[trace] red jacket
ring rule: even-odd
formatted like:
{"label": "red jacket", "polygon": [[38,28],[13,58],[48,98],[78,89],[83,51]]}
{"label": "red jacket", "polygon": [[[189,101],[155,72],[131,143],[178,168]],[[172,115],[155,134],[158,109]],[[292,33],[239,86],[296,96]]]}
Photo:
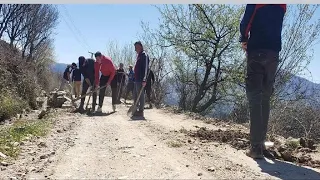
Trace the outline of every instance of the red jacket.
{"label": "red jacket", "polygon": [[108,82],[107,82],[109,86],[115,75],[116,69],[110,57],[102,56],[101,61],[101,63],[95,62],[95,83],[98,87],[100,81],[100,77],[99,72],[100,72],[105,76],[109,76]]}

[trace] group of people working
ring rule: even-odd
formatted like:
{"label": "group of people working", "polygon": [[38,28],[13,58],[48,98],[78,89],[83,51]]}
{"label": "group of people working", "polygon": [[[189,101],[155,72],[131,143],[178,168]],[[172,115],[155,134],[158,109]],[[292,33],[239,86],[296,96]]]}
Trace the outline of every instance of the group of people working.
{"label": "group of people working", "polygon": [[[85,95],[89,89],[92,93],[92,106],[91,111],[96,112],[102,112],[102,108],[105,95],[106,87],[111,86],[112,105],[113,111],[116,112],[116,104],[121,104],[120,97],[121,99],[124,87],[126,90],[124,97],[126,103],[129,93],[132,93],[134,102],[138,101],[138,108],[136,112],[134,112],[134,116],[144,116],[145,94],[147,95],[149,103],[149,108],[152,108],[152,86],[155,80],[153,71],[149,67],[150,60],[148,55],[143,49],[143,44],[139,41],[134,44],[135,50],[138,54],[135,66],[130,65],[128,73],[125,72],[123,63],[120,63],[117,70],[111,58],[103,55],[99,52],[94,53],[95,59],[87,58],[81,55],[78,59],[79,68],[76,63],[72,63],[72,66],[68,65],[63,75],[64,80],[73,83],[73,91],[76,98],[80,96],[81,82],[82,86],[81,96]],[[85,112],[84,106],[85,98],[84,96],[80,101],[80,105],[75,112]],[[99,94],[98,104],[96,103],[98,90]],[[137,97],[141,89],[142,92],[140,97]],[[96,109],[96,104],[99,107]],[[82,80],[83,75],[83,82]]]}
{"label": "group of people working", "polygon": [[[247,97],[249,102],[250,120],[250,140],[251,148],[246,154],[255,159],[261,159],[265,157],[274,157],[266,148],[265,144],[269,118],[270,112],[270,99],[273,92],[273,88],[276,74],[279,62],[279,52],[281,51],[282,41],[281,36],[284,16],[287,8],[286,4],[248,4],[240,24],[240,42],[247,56],[246,89]],[[121,70],[117,72],[110,58],[104,56],[98,52],[95,54],[96,60],[79,57],[79,69],[85,80],[82,87],[82,94],[86,93],[88,87],[103,87],[107,84],[112,86],[112,105],[116,104],[116,99],[115,90],[117,86],[117,81],[113,81],[115,75],[120,74]],[[139,108],[135,115],[143,115],[144,103],[144,95],[137,99],[138,92],[146,86],[149,63],[149,57],[143,50],[142,42],[135,42],[135,49],[138,55],[134,70],[129,72],[129,81],[127,90],[133,89],[133,94],[135,101],[139,101]],[[101,111],[104,96],[105,88],[101,88],[99,95],[99,106],[98,111]],[[79,110],[83,109],[84,99],[81,99]],[[93,107],[95,106],[95,98],[94,96]],[[101,71],[101,76],[98,75]]]}

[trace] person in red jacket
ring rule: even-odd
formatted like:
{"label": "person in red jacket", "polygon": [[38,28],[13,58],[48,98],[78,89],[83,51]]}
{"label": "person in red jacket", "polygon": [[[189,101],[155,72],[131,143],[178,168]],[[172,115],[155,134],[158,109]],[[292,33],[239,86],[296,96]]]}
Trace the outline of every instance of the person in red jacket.
{"label": "person in red jacket", "polygon": [[[117,85],[114,80],[113,82],[114,76],[115,78],[116,69],[110,57],[107,57],[101,54],[101,52],[96,52],[95,55],[96,60],[95,65],[95,81],[96,87],[102,87],[108,85],[110,85],[112,90],[112,104],[113,110],[115,113],[116,105],[115,107],[116,102],[117,94],[116,95],[117,89]],[[104,99],[106,87],[100,89],[99,94],[99,106],[96,112],[102,112],[102,107]],[[99,75],[101,71],[101,76],[99,76]]]}

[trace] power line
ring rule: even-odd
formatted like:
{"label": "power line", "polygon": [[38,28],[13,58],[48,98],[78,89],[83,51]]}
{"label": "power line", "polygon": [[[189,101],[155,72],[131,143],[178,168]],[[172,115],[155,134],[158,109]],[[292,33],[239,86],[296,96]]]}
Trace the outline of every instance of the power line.
{"label": "power line", "polygon": [[[86,51],[88,47],[86,47],[86,45],[82,42],[84,41],[81,41],[77,35],[77,34],[72,28],[66,19],[61,13],[60,16],[61,16],[63,20],[66,24],[68,28],[72,33],[75,38],[82,47],[83,47]],[[54,6],[59,12],[58,6],[59,5],[54,5]]]}
{"label": "power line", "polygon": [[87,47],[89,49],[90,47],[87,42],[85,37],[81,32],[79,29],[79,28],[76,27],[72,17],[71,16],[67,9],[65,5],[62,4],[63,10],[64,8],[65,13],[70,21],[72,25],[78,34],[81,38],[83,42]]}

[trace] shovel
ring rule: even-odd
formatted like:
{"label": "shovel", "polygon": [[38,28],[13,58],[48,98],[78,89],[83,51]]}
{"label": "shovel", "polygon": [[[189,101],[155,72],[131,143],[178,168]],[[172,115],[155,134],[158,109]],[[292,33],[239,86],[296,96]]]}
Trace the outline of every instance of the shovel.
{"label": "shovel", "polygon": [[88,95],[90,95],[94,93],[95,92],[96,92],[101,89],[107,87],[107,85],[100,87],[93,90],[77,98],[73,99],[73,101],[76,101],[85,97]]}
{"label": "shovel", "polygon": [[[89,110],[88,108],[91,97],[94,92],[94,90],[90,89],[90,92],[93,92],[91,93],[90,94],[87,102],[86,105],[86,111],[90,111]],[[92,88],[91,86],[90,88]]]}
{"label": "shovel", "polygon": [[[136,102],[133,103],[133,104],[129,109],[127,113],[127,116],[130,116],[130,113],[132,117],[133,115],[136,111],[137,109],[137,105],[139,101],[141,95],[145,88],[145,87],[142,86],[139,93],[137,99],[136,97]],[[155,59],[153,59],[151,63],[151,66],[148,68],[151,68],[153,64]],[[151,71],[148,71],[147,76],[148,77],[150,72]]]}
{"label": "shovel", "polygon": [[144,87],[142,86],[139,93],[137,98],[136,99],[136,100],[133,104],[129,109],[127,113],[127,116],[131,116],[129,115],[134,116],[132,115],[136,112],[137,108],[137,105],[139,101],[141,95],[144,90]]}

